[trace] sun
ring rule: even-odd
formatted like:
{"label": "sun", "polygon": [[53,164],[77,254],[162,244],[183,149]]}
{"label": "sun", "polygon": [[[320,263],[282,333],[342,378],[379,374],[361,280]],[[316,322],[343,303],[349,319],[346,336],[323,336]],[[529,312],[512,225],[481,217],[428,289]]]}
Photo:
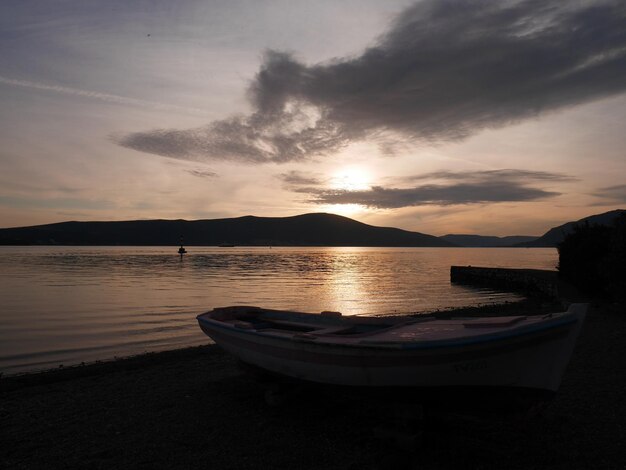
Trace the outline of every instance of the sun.
{"label": "sun", "polygon": [[[331,190],[352,192],[357,191],[365,191],[370,189],[371,176],[368,171],[358,167],[345,167],[333,173],[328,183]],[[351,216],[361,213],[365,210],[364,206],[357,204],[332,204],[327,208],[332,212],[340,215]]]}
{"label": "sun", "polygon": [[370,188],[370,176],[367,171],[363,170],[362,168],[352,167],[346,167],[334,173],[330,181],[330,187],[335,190],[356,191],[366,190]]}
{"label": "sun", "polygon": [[330,204],[328,205],[323,205],[319,208],[321,212],[326,212],[330,213],[344,216],[348,217],[352,217],[362,215],[368,212],[365,207],[359,204]]}

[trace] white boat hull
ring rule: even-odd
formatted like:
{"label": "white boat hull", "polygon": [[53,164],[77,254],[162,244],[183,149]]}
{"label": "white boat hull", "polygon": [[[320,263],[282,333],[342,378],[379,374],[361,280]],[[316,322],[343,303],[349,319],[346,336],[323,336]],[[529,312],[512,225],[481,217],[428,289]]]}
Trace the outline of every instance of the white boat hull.
{"label": "white boat hull", "polygon": [[354,386],[379,387],[517,387],[556,391],[571,355],[584,318],[586,306],[579,304],[547,323],[545,328],[507,337],[452,345],[434,344],[424,347],[417,343],[405,343],[398,346],[369,344],[333,344],[316,342],[306,338],[284,338],[261,335],[245,330],[229,328],[199,319],[202,328],[218,345],[247,363],[277,374],[313,382]]}

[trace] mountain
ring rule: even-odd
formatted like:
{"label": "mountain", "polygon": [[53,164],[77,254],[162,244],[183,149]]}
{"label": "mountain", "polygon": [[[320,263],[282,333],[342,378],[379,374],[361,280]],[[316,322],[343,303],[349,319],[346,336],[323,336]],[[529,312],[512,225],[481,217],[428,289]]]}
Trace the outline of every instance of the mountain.
{"label": "mountain", "polygon": [[247,216],[236,218],[191,221],[181,220],[153,220],[106,222],[67,222],[27,227],[0,229],[0,245],[177,245],[182,235],[185,245],[216,245],[227,242],[237,245],[316,246],[391,246],[440,247],[455,246],[451,243],[434,236],[392,228],[371,226],[342,216],[323,213],[314,213],[280,218]]}
{"label": "mountain", "polygon": [[590,216],[576,221],[569,222],[553,228],[537,239],[533,241],[520,243],[515,246],[522,247],[555,247],[562,241],[565,236],[572,231],[577,224],[583,224],[585,223],[601,225],[611,225],[615,219],[622,214],[626,214],[626,210],[619,209],[604,213]]}
{"label": "mountain", "polygon": [[504,237],[460,234],[450,234],[439,237],[458,246],[465,247],[511,247],[520,243],[533,241],[539,237],[535,236],[508,236]]}

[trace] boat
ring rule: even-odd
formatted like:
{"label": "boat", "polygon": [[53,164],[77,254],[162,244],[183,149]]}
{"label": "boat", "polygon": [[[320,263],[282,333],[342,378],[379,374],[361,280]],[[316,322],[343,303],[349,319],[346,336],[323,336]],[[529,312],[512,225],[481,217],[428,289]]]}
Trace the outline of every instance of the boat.
{"label": "boat", "polygon": [[407,387],[430,388],[455,387],[499,387],[529,389],[557,392],[587,311],[587,304],[572,304],[566,311],[540,315],[519,316],[439,318],[433,316],[391,317],[344,316],[338,312],[322,312],[318,314],[265,309],[251,306],[236,306],[216,308],[197,317],[201,329],[220,346],[240,359],[243,363],[279,376],[316,383],[364,387]]}

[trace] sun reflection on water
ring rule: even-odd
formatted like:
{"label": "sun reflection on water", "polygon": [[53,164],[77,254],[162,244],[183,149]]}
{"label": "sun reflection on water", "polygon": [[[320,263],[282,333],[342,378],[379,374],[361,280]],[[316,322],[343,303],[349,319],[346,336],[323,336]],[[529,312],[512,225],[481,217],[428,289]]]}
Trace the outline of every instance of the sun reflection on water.
{"label": "sun reflection on water", "polygon": [[553,269],[557,258],[556,249],[353,248],[237,247],[233,248],[191,247],[182,263],[173,247],[0,247],[0,369],[8,372],[53,366],[206,343],[207,339],[198,328],[194,316],[215,307],[242,304],[272,308],[317,312],[328,310],[340,311],[345,315],[421,312],[441,308],[491,303],[517,298],[511,294],[452,285],[449,279],[450,264]]}

